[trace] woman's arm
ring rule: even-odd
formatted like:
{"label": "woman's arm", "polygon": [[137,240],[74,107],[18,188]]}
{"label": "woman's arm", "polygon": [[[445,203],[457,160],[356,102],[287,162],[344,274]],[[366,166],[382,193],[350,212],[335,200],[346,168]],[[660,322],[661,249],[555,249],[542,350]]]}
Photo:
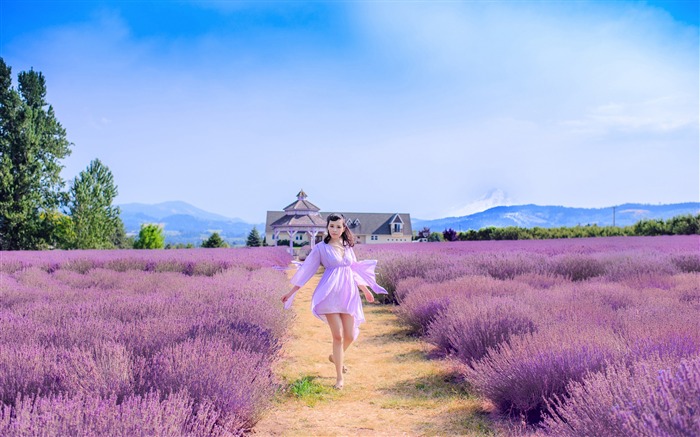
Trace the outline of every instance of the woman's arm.
{"label": "woman's arm", "polygon": [[291,306],[294,295],[317,271],[321,263],[321,257],[317,244],[311,251],[290,281],[293,286],[291,290],[281,298],[282,301],[285,305],[285,309]]}
{"label": "woman's arm", "polygon": [[294,286],[293,286],[291,290],[281,298],[282,302],[284,303],[295,293],[299,290],[300,286],[296,285]]}
{"label": "woman's arm", "polygon": [[368,302],[373,303],[375,299],[374,298],[372,294],[369,290],[365,285],[358,285],[358,286],[363,292],[365,297]]}
{"label": "woman's arm", "polygon": [[302,287],[309,279],[315,275],[321,264],[321,258],[319,250],[319,245],[316,245],[307,256],[304,262],[300,266],[290,281],[292,285]]}

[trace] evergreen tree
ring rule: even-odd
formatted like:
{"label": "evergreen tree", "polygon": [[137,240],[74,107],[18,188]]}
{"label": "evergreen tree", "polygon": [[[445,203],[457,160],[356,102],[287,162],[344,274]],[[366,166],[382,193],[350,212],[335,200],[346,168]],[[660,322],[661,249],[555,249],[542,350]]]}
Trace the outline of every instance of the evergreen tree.
{"label": "evergreen tree", "polygon": [[18,90],[12,88],[11,68],[0,57],[0,250],[37,249],[47,246],[50,242],[53,222],[49,219],[62,203],[66,194],[61,191],[64,185],[60,172],[63,167],[59,161],[70,154],[70,144],[66,138],[66,132],[56,118],[52,107],[45,101],[46,89],[44,75],[32,70],[18,74]]}
{"label": "evergreen tree", "polygon": [[158,224],[143,224],[141,227],[138,238],[134,243],[134,249],[163,249],[165,246],[165,238],[163,230]]}
{"label": "evergreen tree", "polygon": [[246,246],[249,247],[258,247],[262,245],[262,243],[260,235],[255,226],[254,226],[247,238]]}
{"label": "evergreen tree", "polygon": [[94,159],[86,170],[81,172],[74,180],[70,190],[70,200],[69,207],[75,234],[75,247],[81,249],[98,249],[118,247],[125,238],[124,226],[119,216],[120,210],[112,204],[118,193],[111,171],[98,159]]}
{"label": "evergreen tree", "polygon": [[229,246],[221,237],[217,232],[214,232],[209,238],[202,243],[202,248],[224,248]]}

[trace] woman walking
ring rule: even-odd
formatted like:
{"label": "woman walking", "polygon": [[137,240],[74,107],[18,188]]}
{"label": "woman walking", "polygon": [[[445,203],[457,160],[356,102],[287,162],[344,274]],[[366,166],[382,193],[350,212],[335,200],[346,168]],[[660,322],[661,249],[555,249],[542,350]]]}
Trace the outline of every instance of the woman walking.
{"label": "woman walking", "polygon": [[325,266],[325,271],[312,297],[311,308],[313,314],[329,325],[332,337],[332,353],[328,359],[335,364],[337,376],[334,388],[343,389],[343,374],[347,370],[344,365],[344,353],[359,334],[359,325],[365,321],[358,289],[362,290],[368,302],[374,302],[374,298],[366,286],[371,287],[374,292],[380,294],[389,294],[386,290],[376,283],[375,274],[376,260],[358,261],[353,251],[354,237],[341,214],[330,214],[327,218],[327,234],[322,242],[314,247],[291,280],[293,288],[281,298],[286,308],[290,308],[296,292],[317,272],[320,265]]}

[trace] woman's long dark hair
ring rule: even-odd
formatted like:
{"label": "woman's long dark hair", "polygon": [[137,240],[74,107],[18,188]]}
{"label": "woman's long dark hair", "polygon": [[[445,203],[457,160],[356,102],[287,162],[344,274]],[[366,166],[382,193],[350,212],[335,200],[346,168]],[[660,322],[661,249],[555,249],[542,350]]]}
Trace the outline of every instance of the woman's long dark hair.
{"label": "woman's long dark hair", "polygon": [[[345,218],[342,214],[332,213],[328,215],[326,229],[327,229],[331,221],[343,220],[344,232],[340,235],[344,246],[354,247],[355,242],[355,238],[354,236],[347,226]],[[324,243],[328,244],[331,238],[329,232],[324,238]]]}

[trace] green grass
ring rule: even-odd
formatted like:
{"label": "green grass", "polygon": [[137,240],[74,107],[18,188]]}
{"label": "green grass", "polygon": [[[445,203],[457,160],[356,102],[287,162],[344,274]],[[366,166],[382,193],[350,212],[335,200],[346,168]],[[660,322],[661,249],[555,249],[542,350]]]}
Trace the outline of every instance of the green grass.
{"label": "green grass", "polygon": [[330,387],[323,385],[316,381],[317,377],[315,376],[307,375],[293,381],[288,387],[288,393],[293,397],[303,401],[309,406],[313,406],[318,402],[333,396],[336,392]]}

